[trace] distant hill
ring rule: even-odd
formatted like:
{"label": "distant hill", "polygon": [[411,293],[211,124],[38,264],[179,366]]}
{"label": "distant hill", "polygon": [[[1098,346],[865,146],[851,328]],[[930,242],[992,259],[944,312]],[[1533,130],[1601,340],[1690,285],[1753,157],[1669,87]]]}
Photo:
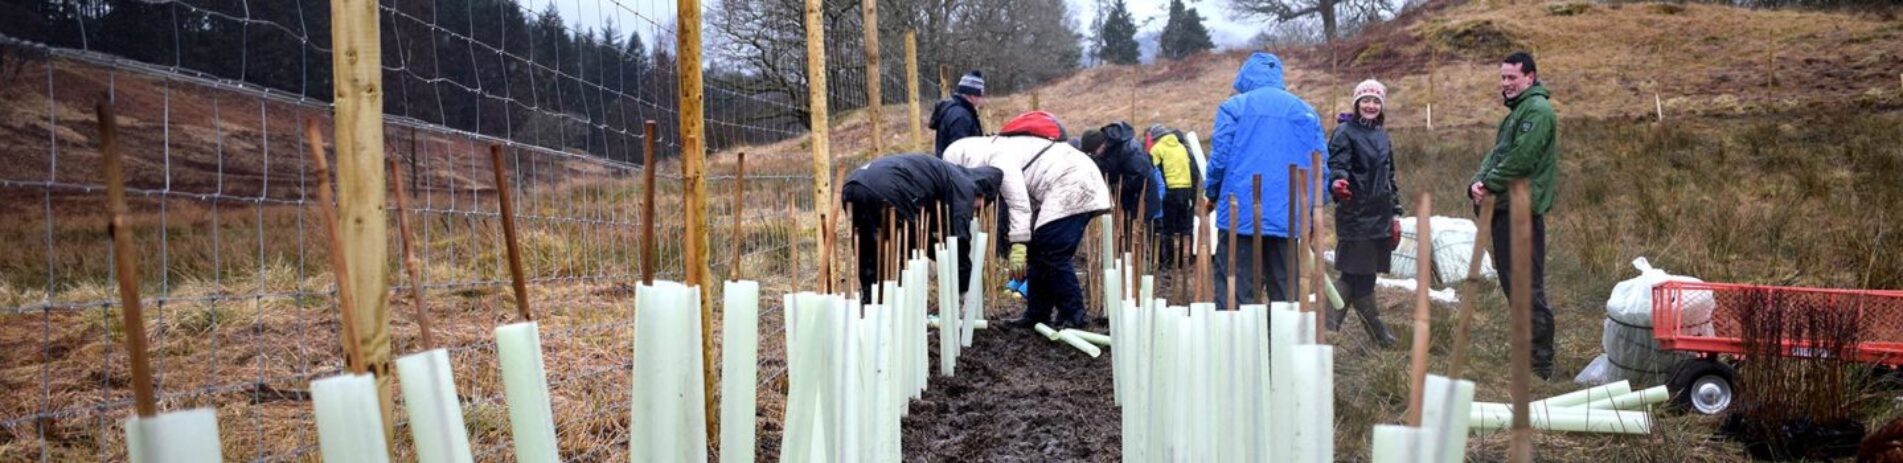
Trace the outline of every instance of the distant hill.
{"label": "distant hill", "polygon": [[[1903,110],[1903,20],[1871,14],[1756,9],[1677,3],[1529,3],[1499,6],[1438,0],[1330,46],[1276,50],[1289,64],[1289,87],[1327,115],[1346,110],[1350,88],[1362,78],[1378,78],[1390,86],[1389,124],[1403,127],[1427,125],[1427,105],[1433,103],[1435,125],[1492,124],[1505,113],[1497,95],[1497,61],[1512,49],[1533,50],[1559,112],[1564,118],[1651,119],[1662,106],[1667,117],[1734,117],[1831,107],[1881,111]],[[994,129],[1007,117],[1029,109],[1034,94],[1041,109],[1055,113],[1075,132],[1114,120],[1134,120],[1141,125],[1157,122],[1207,133],[1216,107],[1231,94],[1235,70],[1248,52],[1228,52],[1140,66],[1103,66],[1085,70],[1030,92],[990,98],[984,111],[987,129]],[[861,156],[869,148],[864,112],[835,116],[830,145],[835,157]],[[885,108],[885,147],[903,144],[910,136],[903,104]],[[786,155],[796,162],[807,158],[804,138],[748,149],[756,159]]]}

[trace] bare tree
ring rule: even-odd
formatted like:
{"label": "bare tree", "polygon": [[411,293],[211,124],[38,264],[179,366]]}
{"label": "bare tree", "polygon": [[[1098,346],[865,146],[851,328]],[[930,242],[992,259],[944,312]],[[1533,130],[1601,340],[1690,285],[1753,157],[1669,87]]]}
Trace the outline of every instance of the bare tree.
{"label": "bare tree", "polygon": [[1312,16],[1318,17],[1321,23],[1323,35],[1327,40],[1340,37],[1343,29],[1354,30],[1365,24],[1381,21],[1393,13],[1394,6],[1387,0],[1230,0],[1230,10],[1241,18],[1285,22]]}

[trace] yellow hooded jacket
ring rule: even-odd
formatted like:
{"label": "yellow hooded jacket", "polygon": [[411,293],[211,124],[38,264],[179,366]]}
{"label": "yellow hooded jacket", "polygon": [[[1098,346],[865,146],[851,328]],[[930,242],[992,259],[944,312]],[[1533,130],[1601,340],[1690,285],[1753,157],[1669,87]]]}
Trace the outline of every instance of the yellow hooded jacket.
{"label": "yellow hooded jacket", "polygon": [[1153,164],[1161,170],[1166,189],[1193,188],[1199,176],[1195,169],[1194,163],[1187,149],[1180,141],[1175,134],[1168,134],[1156,140],[1150,150]]}

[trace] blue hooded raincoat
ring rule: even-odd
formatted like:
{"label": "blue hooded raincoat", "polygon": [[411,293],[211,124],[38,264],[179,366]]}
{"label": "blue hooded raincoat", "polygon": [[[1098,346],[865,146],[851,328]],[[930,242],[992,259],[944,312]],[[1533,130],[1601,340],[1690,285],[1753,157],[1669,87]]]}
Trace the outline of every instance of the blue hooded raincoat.
{"label": "blue hooded raincoat", "polygon": [[[1285,89],[1283,64],[1274,54],[1257,51],[1241,66],[1233,86],[1238,93],[1221,104],[1215,118],[1204,196],[1217,204],[1215,218],[1217,227],[1226,232],[1229,228],[1228,198],[1234,194],[1244,217],[1238,217],[1238,234],[1288,237],[1288,166],[1292,164],[1309,170],[1312,152],[1326,153],[1326,144],[1319,116],[1311,106]],[[1251,188],[1252,176],[1262,175],[1262,217],[1260,223],[1252,223],[1246,219],[1254,206]],[[1325,164],[1320,173],[1310,173],[1328,178]]]}

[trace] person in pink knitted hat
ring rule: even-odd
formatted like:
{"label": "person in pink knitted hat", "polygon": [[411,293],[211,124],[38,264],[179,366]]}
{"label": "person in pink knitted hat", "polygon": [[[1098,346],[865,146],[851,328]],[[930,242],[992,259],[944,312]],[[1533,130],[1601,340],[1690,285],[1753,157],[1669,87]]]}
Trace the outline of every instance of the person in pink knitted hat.
{"label": "person in pink knitted hat", "polygon": [[[1342,116],[1343,120],[1332,133],[1328,145],[1328,159],[1330,191],[1336,204],[1335,227],[1337,237],[1336,268],[1342,273],[1339,291],[1358,314],[1370,338],[1382,347],[1392,346],[1397,340],[1382,322],[1374,295],[1376,275],[1390,271],[1390,254],[1398,240],[1399,225],[1398,217],[1402,212],[1390,138],[1383,125],[1386,86],[1371,78],[1356,85],[1353,94],[1353,112]],[[1329,329],[1338,330],[1346,315],[1346,309],[1330,311],[1327,321]]]}

